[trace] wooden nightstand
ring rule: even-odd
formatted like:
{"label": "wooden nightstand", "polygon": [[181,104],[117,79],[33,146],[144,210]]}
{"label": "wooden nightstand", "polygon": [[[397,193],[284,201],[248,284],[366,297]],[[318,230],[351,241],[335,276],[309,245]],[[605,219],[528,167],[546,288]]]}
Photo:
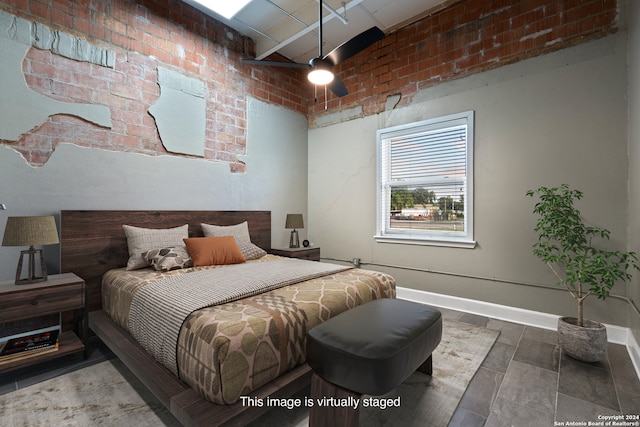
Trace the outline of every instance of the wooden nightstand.
{"label": "wooden nightstand", "polygon": [[303,248],[290,248],[274,249],[272,248],[270,252],[273,254],[286,257],[304,259],[314,261],[320,261],[320,247],[307,248],[301,247]]}
{"label": "wooden nightstand", "polygon": [[59,347],[57,351],[52,352],[25,359],[21,359],[0,365],[0,373],[79,352],[84,351],[85,347],[82,341],[78,338],[78,334],[85,340],[86,323],[85,282],[73,273],[66,273],[57,275],[50,275],[47,281],[31,284],[15,285],[14,281],[6,281],[0,282],[0,323],[17,321],[54,313],[73,312],[75,333],[73,330],[63,331],[58,338]]}

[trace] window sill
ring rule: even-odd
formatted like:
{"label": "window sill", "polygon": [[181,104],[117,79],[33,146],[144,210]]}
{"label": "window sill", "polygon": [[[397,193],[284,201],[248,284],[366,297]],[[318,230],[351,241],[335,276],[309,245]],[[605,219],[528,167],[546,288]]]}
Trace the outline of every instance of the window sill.
{"label": "window sill", "polygon": [[462,240],[448,240],[440,239],[442,240],[435,239],[421,238],[413,236],[387,236],[375,235],[374,239],[379,243],[404,244],[415,245],[449,247],[471,249],[476,248],[476,241]]}

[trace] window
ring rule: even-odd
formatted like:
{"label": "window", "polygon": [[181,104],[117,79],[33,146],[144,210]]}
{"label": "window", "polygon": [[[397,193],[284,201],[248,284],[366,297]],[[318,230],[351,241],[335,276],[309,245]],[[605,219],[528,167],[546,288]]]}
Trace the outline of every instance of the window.
{"label": "window", "polygon": [[473,234],[473,140],[474,112],[471,111],[419,122],[377,130],[378,168],[377,191],[378,211],[376,240],[380,242],[422,244],[464,247],[474,247]]}

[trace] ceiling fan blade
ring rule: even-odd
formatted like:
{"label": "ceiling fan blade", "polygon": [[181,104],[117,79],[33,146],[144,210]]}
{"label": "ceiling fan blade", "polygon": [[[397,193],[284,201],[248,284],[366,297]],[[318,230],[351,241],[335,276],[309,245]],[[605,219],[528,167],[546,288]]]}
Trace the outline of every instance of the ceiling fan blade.
{"label": "ceiling fan blade", "polygon": [[340,45],[327,54],[325,57],[329,59],[335,65],[347,59],[370,46],[384,37],[384,33],[378,27],[374,26]]}
{"label": "ceiling fan blade", "polygon": [[241,59],[241,62],[245,64],[265,66],[287,67],[290,68],[310,68],[310,64],[305,64],[292,62],[276,61],[255,60],[247,59]]}
{"label": "ceiling fan blade", "polygon": [[333,81],[326,85],[329,87],[329,88],[336,96],[341,97],[345,96],[349,93],[348,92],[343,82],[336,76],[335,75]]}

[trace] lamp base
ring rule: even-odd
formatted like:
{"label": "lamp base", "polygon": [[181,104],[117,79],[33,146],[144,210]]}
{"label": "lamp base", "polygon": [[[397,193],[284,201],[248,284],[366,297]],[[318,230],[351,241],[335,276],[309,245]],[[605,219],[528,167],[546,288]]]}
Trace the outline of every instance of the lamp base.
{"label": "lamp base", "polygon": [[[34,283],[46,281],[47,277],[46,265],[42,249],[36,249],[32,246],[27,250],[21,250],[19,262],[17,268],[15,284],[17,285]],[[35,257],[37,253],[39,253],[42,275],[41,277],[35,277]],[[23,260],[25,255],[28,255],[28,274],[27,278],[21,279]]]}
{"label": "lamp base", "polygon": [[291,233],[290,240],[289,248],[299,248],[300,246],[299,242],[299,238],[297,230],[294,229]]}

